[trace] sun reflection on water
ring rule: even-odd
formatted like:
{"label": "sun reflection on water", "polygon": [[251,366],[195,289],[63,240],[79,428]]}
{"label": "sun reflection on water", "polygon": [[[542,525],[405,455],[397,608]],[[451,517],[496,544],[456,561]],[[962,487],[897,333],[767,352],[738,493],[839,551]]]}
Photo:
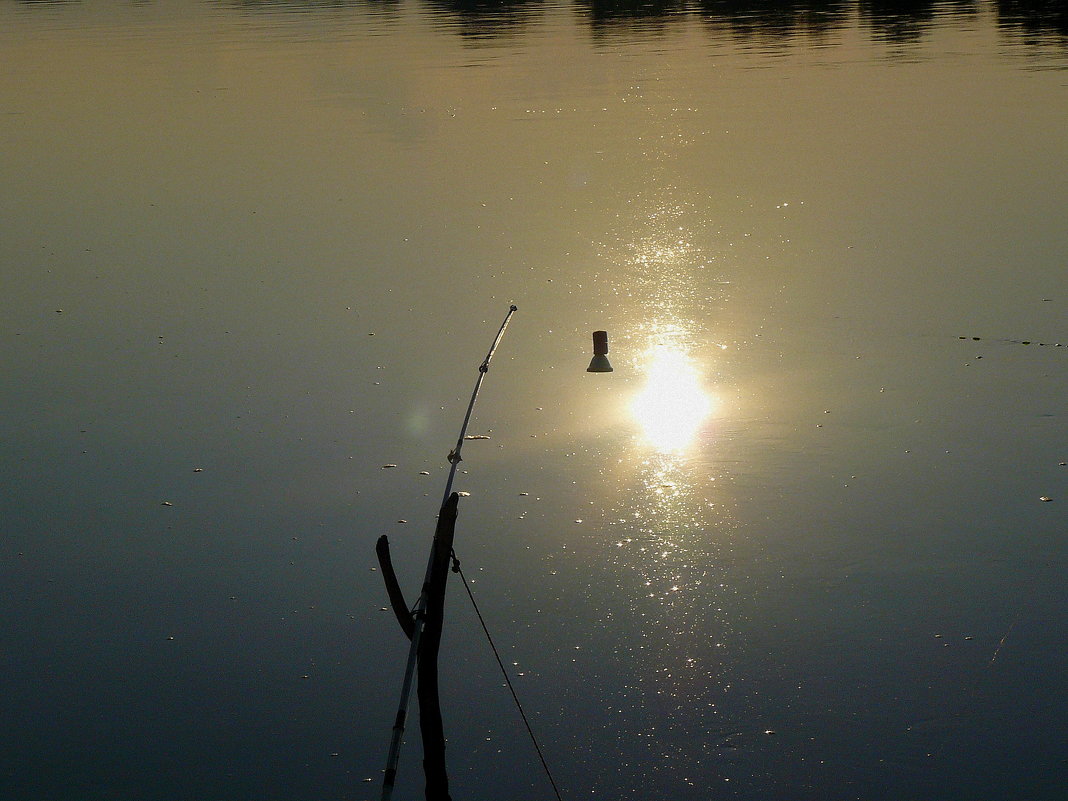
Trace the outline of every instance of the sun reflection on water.
{"label": "sun reflection on water", "polygon": [[627,506],[619,508],[607,557],[616,572],[616,582],[632,625],[626,649],[634,659],[636,677],[632,701],[643,707],[697,701],[700,712],[665,709],[662,713],[681,722],[712,728],[733,681],[732,667],[739,639],[737,568],[734,552],[735,524],[727,491],[715,469],[705,460],[684,452],[651,451],[635,442],[625,477]]}
{"label": "sun reflection on water", "polygon": [[641,428],[645,440],[660,452],[678,452],[686,449],[694,440],[701,426],[710,414],[713,407],[712,398],[702,385],[700,374],[685,349],[671,345],[655,345],[647,354],[644,366],[646,384],[632,402],[631,412]]}
{"label": "sun reflection on water", "polygon": [[606,561],[616,587],[615,603],[627,612],[626,636],[619,648],[634,660],[628,700],[641,709],[656,709],[674,724],[703,732],[717,730],[720,711],[734,703],[734,666],[744,648],[744,608],[739,599],[746,582],[735,552],[738,542],[727,460],[718,450],[712,422],[736,413],[730,385],[719,384],[724,366],[715,359],[730,338],[729,319],[713,313],[727,304],[730,284],[725,246],[701,204],[691,201],[678,188],[666,183],[635,198],[601,253],[615,267],[616,291],[632,311],[618,329],[614,362],[629,391],[618,405],[635,437],[628,438],[611,473],[614,501],[608,511],[611,535],[604,543]]}
{"label": "sun reflection on water", "polygon": [[638,478],[643,487],[642,498],[633,507],[633,526],[637,535],[632,542],[641,558],[637,566],[643,576],[646,596],[668,606],[699,591],[715,570],[704,560],[723,546],[716,529],[722,515],[714,500],[714,477],[709,476],[703,481],[695,480],[692,469],[680,455],[668,453],[657,453],[641,462]]}

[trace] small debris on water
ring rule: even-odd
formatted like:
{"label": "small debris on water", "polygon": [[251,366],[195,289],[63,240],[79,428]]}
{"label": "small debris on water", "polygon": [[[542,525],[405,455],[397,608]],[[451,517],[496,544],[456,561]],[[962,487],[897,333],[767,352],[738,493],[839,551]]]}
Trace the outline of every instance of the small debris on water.
{"label": "small debris on water", "polygon": [[423,476],[427,476],[431,475],[429,471],[421,471],[420,470],[419,475]]}
{"label": "small debris on water", "polygon": [[467,435],[463,438],[466,440],[488,440],[492,438],[488,435],[476,434],[474,435]]}
{"label": "small debris on water", "polygon": [[466,491],[458,491],[457,494],[460,497],[470,497],[471,493]]}
{"label": "small debris on water", "polygon": [[1040,496],[1039,500],[1043,502],[1051,502],[1052,498],[1048,496]]}
{"label": "small debris on water", "polygon": [[197,467],[193,468],[193,470],[194,474],[195,473],[203,472],[203,468],[201,467]]}
{"label": "small debris on water", "polygon": [[173,506],[172,502],[166,501],[162,501],[160,506],[169,507]]}
{"label": "small debris on water", "polygon": [[519,492],[518,495],[521,496],[527,496],[530,494],[527,492]]}
{"label": "small debris on water", "polygon": [[382,469],[386,469],[395,468],[397,467],[397,465],[392,463],[390,463],[382,465]]}
{"label": "small debris on water", "polygon": [[397,522],[399,524],[406,524],[409,522],[405,519],[398,519]]}

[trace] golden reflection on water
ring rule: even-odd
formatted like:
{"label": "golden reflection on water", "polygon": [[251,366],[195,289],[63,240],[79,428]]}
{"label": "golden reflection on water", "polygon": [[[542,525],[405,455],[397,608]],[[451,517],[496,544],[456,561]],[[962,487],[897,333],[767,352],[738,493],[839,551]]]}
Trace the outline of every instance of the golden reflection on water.
{"label": "golden reflection on water", "polygon": [[[618,586],[625,591],[626,605],[637,629],[632,652],[637,659],[638,684],[644,688],[643,703],[657,704],[672,699],[702,697],[701,718],[718,715],[720,696],[730,691],[731,667],[738,635],[737,580],[734,551],[735,521],[730,509],[729,491],[708,461],[685,452],[665,452],[637,444],[625,463],[629,466],[626,482],[632,489],[624,494],[629,502],[625,512],[617,518],[610,559],[618,573]],[[689,708],[685,713],[688,720],[695,713]]]}
{"label": "golden reflection on water", "polygon": [[627,514],[617,519],[619,537],[615,543],[618,563],[634,566],[641,583],[635,600],[651,629],[646,636],[666,635],[664,646],[676,656],[680,644],[690,660],[688,638],[712,630],[724,633],[731,628],[723,612],[723,599],[733,591],[726,581],[733,525],[713,454],[714,440],[705,435],[717,404],[704,376],[710,371],[691,354],[689,328],[677,323],[658,323],[647,326],[642,336],[649,345],[633,367],[642,375],[642,386],[631,399],[628,408],[639,432],[626,457],[620,460],[620,480],[629,488],[620,494],[628,503]]}
{"label": "golden reflection on water", "polygon": [[645,355],[643,369],[646,383],[631,403],[631,412],[641,429],[646,442],[661,452],[678,452],[684,450],[693,443],[698,432],[713,409],[712,398],[703,386],[700,374],[686,350],[678,345],[654,344]]}
{"label": "golden reflection on water", "polygon": [[731,520],[722,497],[723,489],[704,463],[691,460],[679,452],[649,452],[638,463],[633,479],[637,485],[628,526],[636,535],[618,543],[620,547],[631,546],[637,551],[637,563],[646,589],[645,596],[670,606],[684,597],[690,600],[725,566],[720,557],[729,547],[727,535],[731,528]]}
{"label": "golden reflection on water", "polygon": [[729,479],[716,458],[715,419],[722,413],[715,389],[716,355],[724,349],[713,329],[714,312],[727,301],[725,266],[709,251],[719,239],[674,188],[667,185],[634,201],[631,225],[622,228],[605,255],[614,262],[635,314],[620,341],[618,370],[630,371],[635,381],[623,404],[636,433],[619,462],[619,503],[610,558],[638,630],[639,683],[648,693],[642,697],[651,704],[699,696],[704,699],[702,716],[718,714],[719,697],[732,685],[730,666],[739,630],[734,540],[737,524],[731,511]]}

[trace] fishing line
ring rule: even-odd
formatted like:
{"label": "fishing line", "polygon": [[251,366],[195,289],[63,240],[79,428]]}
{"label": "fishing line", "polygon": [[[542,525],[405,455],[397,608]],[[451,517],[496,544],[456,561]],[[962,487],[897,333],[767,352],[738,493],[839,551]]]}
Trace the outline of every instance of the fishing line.
{"label": "fishing line", "polygon": [[453,550],[452,557],[452,570],[460,576],[476,614],[483,630],[522,720],[546,775],[552,787],[558,801],[562,801],[562,797],[524,710],[482,615],[476,602],[467,580],[460,567],[460,563]]}

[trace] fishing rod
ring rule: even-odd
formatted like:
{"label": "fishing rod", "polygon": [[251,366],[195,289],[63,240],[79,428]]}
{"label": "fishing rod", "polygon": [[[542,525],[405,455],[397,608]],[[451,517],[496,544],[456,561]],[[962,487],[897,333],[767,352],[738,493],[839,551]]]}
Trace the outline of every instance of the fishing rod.
{"label": "fishing rod", "polygon": [[[504,334],[511,317],[517,310],[517,306],[511,305],[484,359],[480,365],[478,375],[456,444],[447,457],[450,465],[435,538],[419,598],[411,612],[410,647],[402,684],[401,695],[393,728],[380,801],[390,801],[394,787],[414,674],[420,651],[420,646],[427,619],[427,608],[430,597],[432,578],[436,572],[435,565],[441,558],[438,545],[443,526],[455,522],[455,502],[449,507],[453,483],[473,409],[491,360]],[[448,549],[451,553],[451,533],[450,529]],[[403,627],[409,633],[408,625]]]}

